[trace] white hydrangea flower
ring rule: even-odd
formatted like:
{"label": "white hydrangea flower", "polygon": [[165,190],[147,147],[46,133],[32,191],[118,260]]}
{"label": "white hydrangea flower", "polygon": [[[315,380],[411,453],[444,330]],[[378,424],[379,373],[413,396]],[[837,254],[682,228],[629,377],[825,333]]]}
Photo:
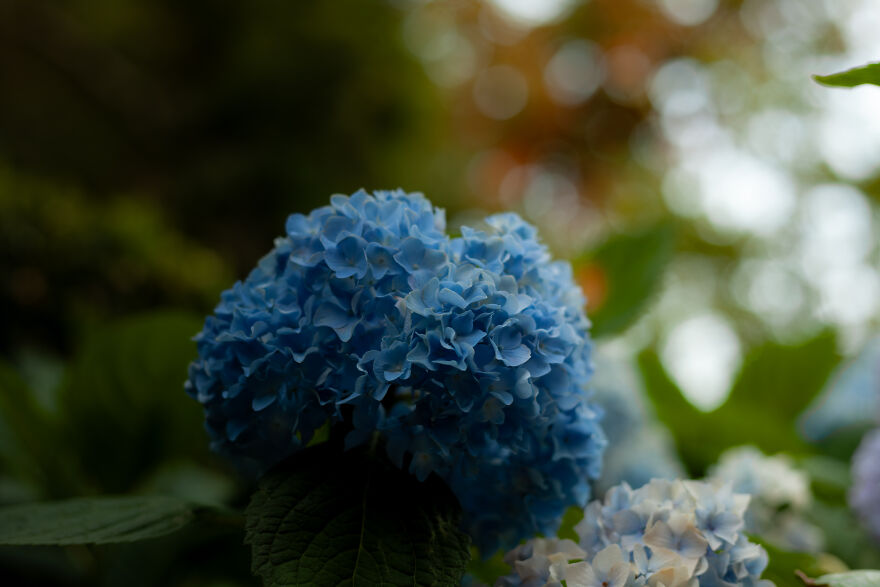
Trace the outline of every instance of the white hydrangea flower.
{"label": "white hydrangea flower", "polygon": [[588,554],[574,542],[568,539],[544,538],[537,538],[519,546],[507,553],[504,559],[514,569],[519,581],[515,584],[530,587],[555,587],[565,580],[565,570],[571,561],[577,561],[585,558]]}
{"label": "white hydrangea flower", "polygon": [[570,564],[565,570],[565,582],[570,587],[627,587],[633,584],[634,573],[632,565],[618,545],[611,545],[598,552],[591,562],[581,562]]}
{"label": "white hydrangea flower", "polygon": [[824,546],[822,532],[804,519],[804,513],[812,502],[808,475],[797,469],[791,459],[784,455],[767,456],[754,446],[744,446],[730,449],[721,455],[717,464],[709,470],[708,479],[730,483],[736,493],[749,494],[752,498],[750,506],[744,517],[748,531],[762,536],[786,550],[817,552]]}
{"label": "white hydrangea flower", "polygon": [[[763,548],[750,542],[742,533],[749,496],[732,492],[730,485],[718,482],[670,481],[656,479],[634,491],[625,483],[608,490],[604,500],[591,502],[584,511],[584,519],[575,527],[580,539],[578,546],[566,541],[536,539],[511,551],[505,559],[513,568],[513,573],[499,580],[495,587],[630,587],[772,587],[772,583],[759,578],[767,564],[767,555]],[[549,552],[557,547],[559,555]]]}
{"label": "white hydrangea flower", "polygon": [[790,506],[800,508],[808,506],[811,501],[808,475],[796,469],[791,459],[782,454],[771,456],[764,455],[759,449],[753,446],[743,446],[727,450],[720,457],[717,464],[710,469],[709,477],[719,479],[731,483],[735,491],[753,495],[753,501],[758,500],[772,507]]}

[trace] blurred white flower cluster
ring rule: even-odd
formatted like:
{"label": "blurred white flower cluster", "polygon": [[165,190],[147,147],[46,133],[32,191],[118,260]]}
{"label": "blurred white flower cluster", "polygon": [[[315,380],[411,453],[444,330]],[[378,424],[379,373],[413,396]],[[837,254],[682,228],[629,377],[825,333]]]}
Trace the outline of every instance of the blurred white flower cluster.
{"label": "blurred white flower cluster", "polygon": [[749,541],[742,532],[749,496],[733,493],[730,486],[715,482],[653,480],[642,488],[633,490],[625,483],[610,489],[604,500],[591,502],[584,511],[584,519],[576,526],[579,542],[563,539],[533,539],[508,553],[504,559],[512,568],[512,573],[498,580],[495,587],[560,587],[564,584],[568,587],[696,587],[720,586],[767,587],[773,584],[759,578],[767,564],[767,555],[763,548]]}
{"label": "blurred white flower cluster", "polygon": [[821,531],[806,520],[804,516],[812,501],[808,475],[796,469],[792,461],[784,455],[767,456],[753,446],[743,446],[730,449],[723,453],[716,465],[709,470],[708,479],[730,484],[735,492],[750,495],[752,499],[745,517],[745,528],[748,532],[756,534],[786,550],[817,552],[823,548],[823,536]]}

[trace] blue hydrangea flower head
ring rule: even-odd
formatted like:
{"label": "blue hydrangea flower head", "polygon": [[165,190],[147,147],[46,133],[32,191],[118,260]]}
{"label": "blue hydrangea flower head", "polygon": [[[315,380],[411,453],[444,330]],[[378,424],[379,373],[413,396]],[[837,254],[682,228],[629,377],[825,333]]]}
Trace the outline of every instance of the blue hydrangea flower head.
{"label": "blue hydrangea flower head", "polygon": [[576,528],[580,542],[543,538],[533,539],[509,552],[505,558],[513,572],[498,581],[495,587],[548,587],[562,584],[604,587],[653,587],[657,585],[700,587],[772,587],[772,582],[759,579],[768,562],[766,551],[745,537],[743,516],[748,504],[749,496],[732,493],[729,485],[703,482],[657,479],[634,491],[625,483],[608,490],[603,501],[592,501],[585,510],[584,518]]}
{"label": "blue hydrangea flower head", "polygon": [[850,490],[849,497],[850,504],[866,528],[870,531],[877,541],[880,541],[880,429],[876,429],[865,436],[853,458],[852,467],[853,484]]}
{"label": "blue hydrangea flower head", "polygon": [[512,213],[489,217],[481,229],[464,227],[457,239],[446,235],[444,214],[421,195],[400,191],[358,192],[350,196],[334,196],[329,206],[287,218],[286,232],[246,279],[227,290],[197,339],[199,358],[191,365],[186,390],[205,407],[206,423],[214,449],[256,472],[263,471],[309,442],[319,428],[327,424],[346,431],[346,447],[359,446],[378,433],[391,459],[421,479],[433,473],[447,480],[463,506],[467,528],[485,554],[538,532],[553,532],[567,506],[587,503],[590,479],[598,477],[605,438],[599,426],[600,411],[589,401],[585,386],[591,374],[589,328],[582,295],[567,263],[553,261],[534,228]]}

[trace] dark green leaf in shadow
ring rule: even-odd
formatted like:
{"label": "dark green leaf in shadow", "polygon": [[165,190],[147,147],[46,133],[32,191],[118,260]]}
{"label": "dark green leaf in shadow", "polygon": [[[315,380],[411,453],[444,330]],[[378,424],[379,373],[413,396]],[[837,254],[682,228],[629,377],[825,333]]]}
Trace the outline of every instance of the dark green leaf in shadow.
{"label": "dark green leaf in shadow", "polygon": [[384,460],[361,451],[342,452],[336,444],[328,443],[306,449],[262,478],[246,512],[246,540],[252,547],[252,569],[268,587],[306,585],[450,585],[459,585],[470,558],[469,539],[458,528],[460,508],[455,498],[444,484],[434,477],[422,483]]}
{"label": "dark green leaf in shadow", "polygon": [[813,79],[819,83],[827,86],[838,87],[853,87],[864,84],[871,84],[880,86],[880,63],[871,63],[866,65],[854,68],[838,73],[827,75],[814,75]]}
{"label": "dark green leaf in shadow", "polygon": [[61,501],[18,505],[0,508],[0,545],[47,545],[104,544],[130,542],[159,537],[176,531],[192,523],[203,508],[176,498],[161,496],[129,496],[125,497],[79,498]]}
{"label": "dark green leaf in shadow", "polygon": [[73,453],[66,450],[66,446],[57,441],[56,428],[48,413],[37,402],[33,392],[14,368],[5,362],[0,362],[0,460],[5,470],[12,478],[35,488],[72,487],[76,485]]}
{"label": "dark green leaf in shadow", "polygon": [[163,312],[130,318],[95,330],[86,338],[69,369],[60,392],[60,400],[64,441],[75,453],[94,490],[101,493],[127,492],[149,475],[158,464],[170,458],[206,458],[208,443],[204,431],[201,407],[185,395],[183,389],[188,363],[195,357],[196,349],[191,339],[201,326],[201,320],[188,314]]}
{"label": "dark green leaf in shadow", "polygon": [[827,436],[820,441],[813,443],[814,449],[822,454],[831,458],[848,461],[858,447],[864,435],[876,426],[872,423],[858,423],[838,429]]}
{"label": "dark green leaf in shadow", "polygon": [[236,484],[231,477],[213,469],[188,461],[171,461],[163,464],[141,485],[137,488],[136,493],[147,495],[167,495],[194,502],[206,504],[228,504],[236,494]]}

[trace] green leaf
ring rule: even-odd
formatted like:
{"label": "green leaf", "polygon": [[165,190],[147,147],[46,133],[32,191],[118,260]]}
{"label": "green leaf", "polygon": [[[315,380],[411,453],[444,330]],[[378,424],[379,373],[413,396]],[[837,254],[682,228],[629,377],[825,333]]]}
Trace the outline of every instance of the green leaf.
{"label": "green leaf", "polygon": [[0,545],[45,545],[106,544],[138,541],[166,535],[181,529],[194,521],[201,507],[175,498],[160,496],[80,498],[53,502],[8,506],[0,509]]}
{"label": "green leaf", "polygon": [[840,362],[835,335],[829,330],[799,345],[782,345],[771,341],[750,350],[745,358],[743,367],[734,384],[726,405],[738,404],[753,407],[761,406],[762,410],[772,412],[779,422],[792,428],[794,419],[802,413],[823,388],[834,368]]}
{"label": "green leaf", "polygon": [[[839,558],[850,568],[880,568],[880,553],[875,546],[873,541],[849,507],[845,502],[840,504],[831,504],[818,500],[814,500],[806,514],[807,519],[821,529],[826,539],[826,547],[827,552]],[[836,569],[827,569],[827,573]],[[822,573],[813,573],[814,576]]]}
{"label": "green leaf", "polygon": [[98,328],[85,339],[68,370],[59,394],[63,440],[76,457],[91,485],[89,489],[101,493],[125,493],[143,482],[159,464],[169,459],[208,458],[208,442],[204,432],[202,408],[186,395],[183,388],[189,362],[196,356],[196,348],[191,339],[200,329],[202,320],[186,313],[159,312],[130,318]]}
{"label": "green leaf", "polygon": [[857,423],[835,430],[819,442],[814,444],[815,449],[826,456],[840,460],[849,461],[866,433],[874,428],[874,423],[862,422],[864,423]]}
{"label": "green leaf", "polygon": [[460,509],[455,498],[444,484],[434,477],[422,483],[384,460],[361,451],[344,452],[336,444],[328,443],[305,449],[262,479],[246,511],[246,542],[252,546],[252,571],[261,577],[267,587],[306,585],[459,585],[470,558],[468,537],[458,529]]}
{"label": "green leaf", "polygon": [[587,263],[599,269],[604,287],[601,304],[596,312],[590,315],[593,336],[600,337],[619,333],[632,324],[641,314],[659,289],[665,269],[674,252],[675,232],[670,225],[663,224],[636,234],[621,234],[613,236],[587,257]]}
{"label": "green leaf", "polygon": [[770,455],[778,452],[807,453],[810,449],[800,437],[795,426],[795,418],[821,389],[825,381],[839,360],[833,335],[823,334],[803,344],[795,346],[766,343],[751,350],[728,398],[722,406],[709,413],[700,411],[690,404],[667,374],[654,351],[644,351],[638,360],[648,394],[660,419],[668,426],[674,437],[678,451],[691,473],[696,476],[701,476],[726,448],[751,443]]}
{"label": "green leaf", "polygon": [[880,571],[876,570],[856,570],[843,573],[838,573],[825,575],[814,580],[817,585],[826,585],[829,587],[876,587],[880,586]]}
{"label": "green leaf", "polygon": [[637,358],[645,385],[646,391],[660,420],[667,425],[674,438],[678,454],[694,476],[699,476],[708,464],[712,463],[729,440],[725,439],[730,433],[719,429],[711,430],[713,420],[710,415],[695,408],[683,395],[676,385],[666,373],[656,353],[652,350],[646,350]]}
{"label": "green leaf", "polygon": [[854,68],[841,72],[824,76],[814,75],[813,79],[823,85],[835,87],[852,87],[864,84],[871,84],[880,86],[880,63],[871,63],[863,66]]}
{"label": "green leaf", "polygon": [[0,362],[0,460],[7,468],[28,477],[38,476],[43,454],[47,449],[45,440],[41,433],[46,427],[46,416],[38,408],[31,390],[14,368],[5,362]]}
{"label": "green leaf", "polygon": [[138,487],[136,493],[144,495],[167,495],[202,504],[222,504],[229,503],[234,497],[236,489],[233,479],[217,471],[210,469],[189,461],[172,461],[162,464],[145,483]]}
{"label": "green leaf", "polygon": [[777,587],[804,587],[796,574],[796,570],[808,574],[813,574],[825,572],[815,557],[807,553],[786,551],[778,548],[754,536],[750,536],[751,540],[759,544],[766,549],[769,557],[768,565],[760,578],[773,581]]}
{"label": "green leaf", "polygon": [[809,475],[811,482],[811,488],[814,495],[827,501],[843,505],[847,503],[847,492],[851,484],[851,478],[849,468],[849,463],[825,456],[818,455],[801,459],[798,463],[799,468]]}
{"label": "green leaf", "polygon": [[557,531],[556,536],[561,539],[569,539],[577,543],[581,540],[574,528],[583,520],[585,509],[575,506],[569,508],[564,512],[560,526]]}
{"label": "green leaf", "polygon": [[71,487],[77,484],[73,456],[64,450],[65,445],[57,443],[57,429],[49,414],[38,404],[34,392],[11,365],[0,361],[0,462],[8,473],[18,480],[36,488]]}
{"label": "green leaf", "polygon": [[511,573],[511,567],[504,560],[505,551],[499,550],[489,558],[483,559],[477,548],[472,548],[472,558],[467,570],[468,575],[477,581],[477,584],[491,585],[495,585],[498,579]]}

